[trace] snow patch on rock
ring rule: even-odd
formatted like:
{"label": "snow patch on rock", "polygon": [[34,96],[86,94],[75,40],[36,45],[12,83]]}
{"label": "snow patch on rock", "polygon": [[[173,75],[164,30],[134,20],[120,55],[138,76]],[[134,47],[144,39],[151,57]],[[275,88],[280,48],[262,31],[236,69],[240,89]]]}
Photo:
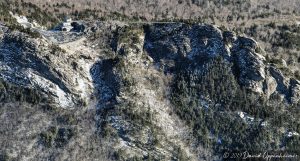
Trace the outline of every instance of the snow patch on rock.
{"label": "snow patch on rock", "polygon": [[59,86],[44,78],[36,74],[31,70],[27,70],[27,75],[31,81],[32,85],[42,89],[44,93],[49,93],[55,96],[55,102],[56,102],[63,108],[67,108],[75,106],[70,95],[63,91]]}
{"label": "snow patch on rock", "polygon": [[294,131],[290,131],[286,133],[286,136],[290,138],[291,137],[295,136],[299,136],[299,133],[298,133]]}
{"label": "snow patch on rock", "polygon": [[33,20],[32,24],[31,21],[30,23],[26,16],[18,15],[11,12],[10,13],[16,20],[19,24],[25,28],[37,28],[44,29],[46,28],[40,25],[34,20]]}
{"label": "snow patch on rock", "polygon": [[238,116],[242,119],[248,124],[252,124],[254,121],[255,120],[254,117],[249,116],[247,113],[243,112],[237,112]]}

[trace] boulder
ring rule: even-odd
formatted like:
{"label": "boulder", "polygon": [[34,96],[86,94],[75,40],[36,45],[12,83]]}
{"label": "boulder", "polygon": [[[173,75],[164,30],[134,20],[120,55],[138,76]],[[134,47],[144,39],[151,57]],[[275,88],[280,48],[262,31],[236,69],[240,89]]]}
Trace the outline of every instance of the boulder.
{"label": "boulder", "polygon": [[277,83],[275,79],[276,78],[274,78],[271,76],[267,76],[264,83],[264,92],[266,95],[268,99],[276,90],[277,88]]}
{"label": "boulder", "polygon": [[245,48],[255,50],[258,46],[256,41],[250,38],[244,37],[238,37],[237,42],[239,47],[241,48]]}
{"label": "boulder", "polygon": [[242,37],[239,37],[234,43],[234,47],[232,48],[232,52],[234,63],[237,68],[237,74],[240,84],[251,90],[255,92],[262,93],[263,93],[263,83],[262,83],[265,79],[266,78],[265,67],[265,63],[264,65],[265,58],[259,54],[255,53],[255,49],[257,46],[256,42],[251,39]]}
{"label": "boulder", "polygon": [[269,69],[269,71],[273,78],[275,78],[276,81],[278,85],[277,84],[277,88],[276,90],[280,93],[284,95],[287,95],[288,93],[288,84],[287,84],[284,76],[279,69],[275,68],[274,66],[270,66]]}
{"label": "boulder", "polygon": [[299,103],[300,99],[300,81],[299,81],[295,79],[290,79],[290,101],[292,104],[296,104]]}

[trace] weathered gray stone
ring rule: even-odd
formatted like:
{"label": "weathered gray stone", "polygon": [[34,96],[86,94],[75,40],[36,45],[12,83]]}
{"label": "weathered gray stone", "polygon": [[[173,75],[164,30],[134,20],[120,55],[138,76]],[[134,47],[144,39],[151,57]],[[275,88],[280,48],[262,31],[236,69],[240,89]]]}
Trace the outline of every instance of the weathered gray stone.
{"label": "weathered gray stone", "polygon": [[234,40],[235,42],[237,38],[235,33],[234,32],[226,31],[224,32],[223,33],[223,38],[226,43],[230,43],[230,44],[234,42]]}
{"label": "weathered gray stone", "polygon": [[292,104],[296,104],[299,103],[300,99],[300,81],[299,81],[295,79],[291,79],[290,82],[290,100]]}
{"label": "weathered gray stone", "polygon": [[255,92],[262,93],[263,93],[263,86],[262,82],[266,77],[265,70],[265,66],[264,62],[265,58],[259,54],[255,53],[255,49],[257,45],[255,41],[251,39],[243,37],[239,37],[234,44],[232,51],[232,55],[236,66],[238,71],[238,78],[240,83],[247,88]]}
{"label": "weathered gray stone", "polygon": [[287,95],[288,91],[288,84],[287,84],[284,76],[279,69],[276,68],[272,66],[270,67],[269,68],[270,74],[274,77],[278,85],[276,90],[280,93],[284,95]]}
{"label": "weathered gray stone", "polygon": [[276,78],[274,78],[271,76],[267,76],[264,83],[264,92],[266,95],[268,99],[276,90],[277,88],[277,83],[275,79]]}

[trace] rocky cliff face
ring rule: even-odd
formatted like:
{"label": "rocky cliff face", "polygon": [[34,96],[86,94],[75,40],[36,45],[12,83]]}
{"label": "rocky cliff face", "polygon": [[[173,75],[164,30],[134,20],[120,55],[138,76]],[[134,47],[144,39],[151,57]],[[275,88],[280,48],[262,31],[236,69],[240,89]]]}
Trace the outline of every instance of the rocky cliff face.
{"label": "rocky cliff face", "polygon": [[[232,32],[221,30],[215,26],[204,24],[185,24],[181,23],[167,24],[150,24],[134,26],[117,22],[100,22],[98,23],[86,23],[85,32],[81,33],[60,32],[37,30],[42,36],[38,38],[32,38],[28,35],[17,31],[11,31],[4,26],[0,26],[0,77],[5,81],[21,87],[37,90],[46,101],[37,106],[49,105],[58,111],[67,111],[75,114],[77,122],[69,123],[63,126],[59,124],[53,128],[45,123],[34,123],[39,125],[33,134],[28,134],[31,138],[31,146],[24,146],[31,152],[14,151],[12,147],[8,147],[7,155],[14,158],[35,160],[37,156],[43,158],[51,158],[58,160],[65,158],[72,158],[76,160],[85,154],[86,160],[94,160],[98,155],[88,155],[83,151],[79,151],[78,158],[71,157],[81,146],[92,154],[97,153],[99,149],[91,151],[88,147],[97,148],[90,139],[103,140],[101,146],[113,149],[105,154],[116,160],[134,159],[165,160],[215,160],[220,157],[212,147],[206,147],[196,136],[193,128],[196,123],[191,123],[175,113],[177,106],[174,101],[173,96],[177,94],[173,86],[178,85],[182,89],[188,88],[195,91],[197,99],[200,103],[199,108],[223,109],[227,104],[222,98],[214,99],[221,93],[205,94],[202,89],[211,87],[199,87],[201,80],[213,80],[227,78],[222,83],[230,81],[224,88],[221,83],[213,86],[216,91],[244,90],[249,94],[254,94],[268,102],[274,97],[281,98],[280,102],[286,105],[299,105],[300,89],[300,81],[283,75],[276,67],[268,63],[262,54],[258,44],[253,39],[236,35]],[[210,69],[215,67],[214,60],[223,61],[217,71],[226,71],[227,75],[219,76]],[[217,139],[217,146],[225,139],[211,131],[206,135],[210,140]],[[187,84],[177,84],[178,80],[182,73],[189,73],[182,79],[187,80]],[[59,116],[53,114],[46,116],[47,120],[58,120]],[[191,103],[192,98],[181,97],[179,101],[187,101]],[[188,110],[184,112],[188,115],[196,115],[201,118],[195,110],[193,114]],[[235,118],[232,113],[228,112],[228,118]],[[11,141],[11,143],[18,145],[23,142]],[[224,142],[223,147],[232,144]],[[57,151],[61,146],[66,150]],[[17,133],[18,129],[14,129],[12,133]],[[72,150],[72,145],[79,143]]]}
{"label": "rocky cliff face", "polygon": [[[290,100],[291,96],[287,89],[293,88],[291,84],[284,82],[289,82],[289,78],[284,78],[283,74],[270,74],[269,70],[274,70],[275,68],[267,62],[264,57],[260,53],[259,45],[253,39],[245,37],[236,37],[234,33],[226,31],[222,31],[216,27],[208,25],[197,25],[175,24],[170,25],[156,25],[150,26],[147,34],[147,40],[145,44],[145,49],[149,54],[157,63],[163,61],[171,61],[178,62],[188,60],[188,63],[191,64],[200,66],[210,59],[220,57],[233,64],[233,67],[232,71],[239,83],[239,85],[256,93],[269,97],[269,96],[278,92],[286,97],[286,101]],[[284,87],[280,87],[280,84],[285,84]],[[175,67],[166,65],[169,68]],[[286,90],[281,90],[281,88],[286,88]],[[185,66],[189,66],[187,63]],[[277,69],[278,72],[281,72]]]}

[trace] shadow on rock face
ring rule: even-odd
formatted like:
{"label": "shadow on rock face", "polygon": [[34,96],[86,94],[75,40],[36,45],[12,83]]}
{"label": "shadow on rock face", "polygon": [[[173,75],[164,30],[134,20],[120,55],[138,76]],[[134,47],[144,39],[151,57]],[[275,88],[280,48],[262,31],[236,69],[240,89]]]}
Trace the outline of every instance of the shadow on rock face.
{"label": "shadow on rock face", "polygon": [[92,77],[95,89],[96,97],[99,102],[98,106],[102,107],[106,104],[113,103],[115,100],[116,96],[119,92],[119,90],[120,86],[119,81],[114,71],[114,66],[116,65],[117,61],[112,59],[105,59],[107,60],[102,60],[94,64],[90,70],[90,73]]}

